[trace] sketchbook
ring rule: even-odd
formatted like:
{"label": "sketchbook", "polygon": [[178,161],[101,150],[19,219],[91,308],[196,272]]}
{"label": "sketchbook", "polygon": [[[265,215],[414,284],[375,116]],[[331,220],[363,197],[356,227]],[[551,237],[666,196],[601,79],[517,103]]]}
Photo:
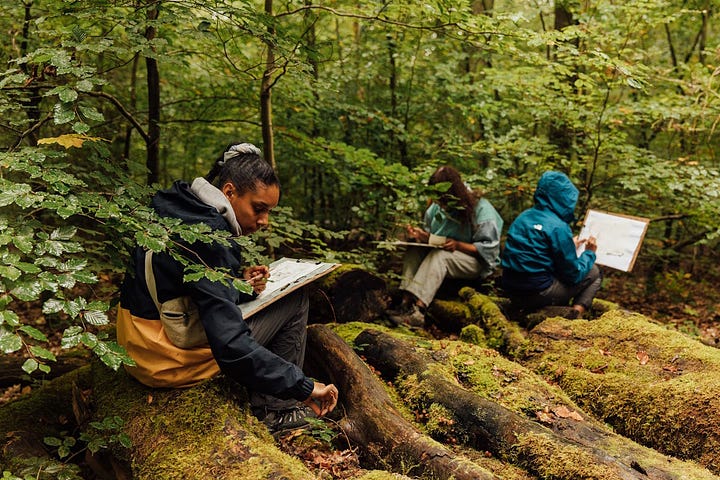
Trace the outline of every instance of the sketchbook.
{"label": "sketchbook", "polygon": [[[578,238],[582,240],[593,236],[597,240],[596,263],[605,266],[627,272],[631,271],[633,267],[649,224],[649,219],[599,211],[590,209],[587,213],[580,233]],[[584,250],[584,244],[577,249],[578,257]]]}
{"label": "sketchbook", "polygon": [[384,245],[405,246],[424,247],[431,248],[441,248],[441,245],[433,245],[426,243],[415,242],[403,241],[384,241],[379,243]]}
{"label": "sketchbook", "polygon": [[340,264],[323,262],[314,260],[285,258],[274,261],[269,266],[270,275],[265,290],[252,301],[241,303],[239,306],[244,318],[248,318],[277,300],[307,284],[329,273],[340,266]]}

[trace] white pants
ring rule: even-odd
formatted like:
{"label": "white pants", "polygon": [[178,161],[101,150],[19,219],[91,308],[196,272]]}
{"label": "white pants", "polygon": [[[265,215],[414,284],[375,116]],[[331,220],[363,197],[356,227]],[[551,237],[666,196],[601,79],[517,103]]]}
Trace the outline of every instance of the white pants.
{"label": "white pants", "polygon": [[402,279],[400,289],[410,292],[423,302],[426,306],[430,304],[445,278],[462,279],[476,279],[482,274],[483,268],[478,259],[473,256],[458,251],[450,252],[445,250],[422,247],[409,247],[403,259]]}

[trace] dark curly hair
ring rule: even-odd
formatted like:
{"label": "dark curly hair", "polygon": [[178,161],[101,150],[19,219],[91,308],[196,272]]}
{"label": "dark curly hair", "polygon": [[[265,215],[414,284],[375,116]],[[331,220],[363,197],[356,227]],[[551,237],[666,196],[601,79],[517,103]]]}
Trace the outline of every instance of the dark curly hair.
{"label": "dark curly hair", "polygon": [[268,186],[276,185],[280,188],[280,182],[274,170],[262,157],[259,149],[250,143],[232,142],[218,158],[211,169],[204,178],[212,183],[217,179],[215,185],[220,188],[228,182],[232,183],[240,196],[248,191],[255,191],[258,182]]}

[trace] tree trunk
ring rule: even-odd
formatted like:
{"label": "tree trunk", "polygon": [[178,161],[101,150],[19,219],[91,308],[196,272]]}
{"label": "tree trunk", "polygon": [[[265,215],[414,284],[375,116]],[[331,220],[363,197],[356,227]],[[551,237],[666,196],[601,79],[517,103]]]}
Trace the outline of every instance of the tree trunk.
{"label": "tree trunk", "polygon": [[[272,167],[277,172],[277,167],[274,152],[274,137],[272,121],[272,97],[273,75],[275,68],[275,48],[273,42],[275,30],[271,25],[268,29],[268,39],[265,43],[267,49],[265,67],[261,82],[260,100],[261,118],[261,127],[263,139],[263,146],[264,158]],[[271,19],[273,15],[273,0],[265,0],[265,12]]]}
{"label": "tree trunk", "polygon": [[[159,181],[159,153],[160,131],[160,82],[158,64],[156,59],[151,57],[146,57],[147,80],[148,96],[148,132],[146,165],[148,172],[147,184],[151,185]],[[159,4],[148,10],[147,17],[149,24],[144,35],[148,41],[152,41],[156,35],[156,30],[152,23],[158,18],[159,8]]]}
{"label": "tree trunk", "polygon": [[435,478],[472,479],[476,480],[493,479],[498,477],[465,459],[457,456],[449,450],[421,433],[401,416],[382,385],[368,367],[341,338],[325,325],[312,325],[308,331],[308,368],[320,372],[338,387],[345,416],[340,422],[343,431],[351,440],[364,447],[368,460],[377,465],[393,465],[395,469],[412,468],[412,475],[431,475]]}
{"label": "tree trunk", "polygon": [[374,322],[386,311],[388,304],[388,296],[384,280],[355,265],[344,265],[312,284],[310,290],[310,323],[321,323]]}

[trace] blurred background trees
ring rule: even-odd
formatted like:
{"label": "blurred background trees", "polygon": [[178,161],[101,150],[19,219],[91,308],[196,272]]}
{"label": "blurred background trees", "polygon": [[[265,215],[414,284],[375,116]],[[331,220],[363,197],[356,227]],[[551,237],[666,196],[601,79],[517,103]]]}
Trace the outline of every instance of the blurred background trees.
{"label": "blurred background trees", "polygon": [[720,179],[716,147],[718,143],[718,12],[710,0],[544,1],[313,2],[243,1],[69,1],[25,0],[0,5],[4,65],[0,82],[0,349],[7,353],[34,346],[31,371],[53,361],[42,334],[17,312],[21,302],[42,301],[45,316],[64,315],[67,337],[93,347],[116,367],[124,359],[111,342],[89,336],[93,325],[103,325],[114,296],[86,292],[102,272],[121,273],[125,247],[137,241],[164,249],[175,226],[159,224],[144,207],[152,188],[205,174],[226,145],[236,139],[256,143],[278,170],[285,191],[273,230],[257,241],[262,255],[276,251],[320,255],[382,268],[387,253],[372,242],[394,236],[407,221],[419,222],[428,193],[424,183],[436,165],[453,164],[497,206],[507,223],[531,204],[534,184],[545,169],[564,170],[582,190],[577,216],[589,207],[653,219],[642,253],[651,275],[684,261],[692,268],[717,249]]}

